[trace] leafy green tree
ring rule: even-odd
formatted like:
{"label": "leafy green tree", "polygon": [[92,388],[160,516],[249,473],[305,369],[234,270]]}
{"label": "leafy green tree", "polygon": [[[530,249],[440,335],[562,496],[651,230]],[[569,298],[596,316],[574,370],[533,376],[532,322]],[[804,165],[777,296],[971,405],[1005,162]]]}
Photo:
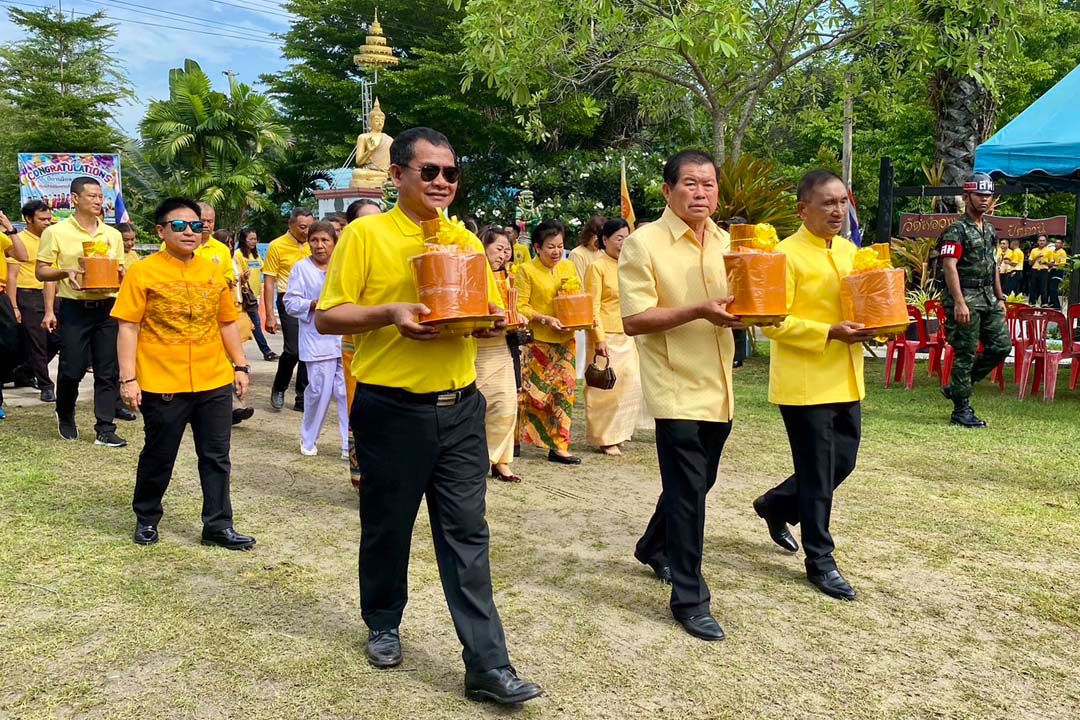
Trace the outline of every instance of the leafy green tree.
{"label": "leafy green tree", "polygon": [[575,96],[588,114],[599,114],[604,108],[592,91],[599,85],[609,87],[616,95],[635,98],[642,113],[653,122],[664,122],[691,114],[704,118],[714,154],[721,163],[729,150],[736,157],[763,94],[784,75],[814,56],[840,48],[867,33],[873,25],[871,13],[857,14],[842,0],[764,0],[752,4],[731,0],[702,0],[692,3],[661,3],[650,0],[620,0],[598,3],[593,0],[453,0],[467,10],[463,29],[467,47],[465,88],[480,81],[526,111],[526,126],[534,137],[543,137],[550,121],[545,111],[550,105]]}
{"label": "leafy green tree", "polygon": [[76,17],[64,17],[51,10],[27,10],[12,8],[7,10],[10,21],[19,29],[22,39],[0,47],[0,106],[4,111],[3,132],[0,138],[0,199],[8,208],[18,202],[18,180],[14,155],[18,152],[66,152],[77,151],[114,152],[123,141],[123,135],[115,126],[113,114],[117,106],[133,97],[128,81],[113,62],[114,26],[106,23],[104,11]]}
{"label": "leafy green tree", "polygon": [[139,126],[145,158],[160,169],[159,191],[186,195],[211,203],[218,209],[220,223],[224,226],[241,223],[249,211],[268,207],[267,190],[273,188],[275,180],[270,171],[270,163],[275,153],[283,152],[290,144],[289,131],[279,120],[269,98],[231,77],[228,94],[214,91],[209,78],[194,60],[186,60],[183,68],[173,68],[169,74],[169,100],[153,100]]}

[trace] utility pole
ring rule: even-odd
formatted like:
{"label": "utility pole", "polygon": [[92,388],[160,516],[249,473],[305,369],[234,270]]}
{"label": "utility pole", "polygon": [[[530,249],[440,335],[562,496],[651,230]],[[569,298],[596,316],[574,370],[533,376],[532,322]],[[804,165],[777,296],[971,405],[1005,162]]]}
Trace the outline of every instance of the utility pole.
{"label": "utility pole", "polygon": [[[852,147],[853,125],[853,97],[851,88],[852,82],[852,73],[846,73],[844,81],[844,95],[842,161],[842,178],[846,188],[850,193],[852,178]],[[846,215],[844,219],[842,234],[846,237],[850,237],[850,215]]]}

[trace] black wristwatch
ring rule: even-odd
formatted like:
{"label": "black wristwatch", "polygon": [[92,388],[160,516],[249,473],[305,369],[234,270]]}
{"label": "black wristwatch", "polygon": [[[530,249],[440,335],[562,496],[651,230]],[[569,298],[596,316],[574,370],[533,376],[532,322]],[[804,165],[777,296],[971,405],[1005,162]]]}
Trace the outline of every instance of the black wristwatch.
{"label": "black wristwatch", "polygon": [[16,235],[20,232],[17,229],[13,228],[9,230],[4,230],[4,234],[11,236]]}
{"label": "black wristwatch", "polygon": [[240,365],[233,365],[234,372],[242,372],[246,374],[250,375],[251,369],[250,365],[238,366]]}

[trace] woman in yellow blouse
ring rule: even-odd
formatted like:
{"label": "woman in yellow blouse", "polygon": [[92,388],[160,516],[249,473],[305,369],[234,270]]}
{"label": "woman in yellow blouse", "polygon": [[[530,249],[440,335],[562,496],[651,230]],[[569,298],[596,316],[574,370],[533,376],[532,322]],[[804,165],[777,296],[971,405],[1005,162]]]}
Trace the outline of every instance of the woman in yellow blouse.
{"label": "woman in yellow blouse", "polygon": [[608,455],[621,455],[620,445],[630,439],[640,416],[642,397],[637,348],[634,340],[623,332],[618,279],[618,261],[624,240],[629,236],[630,230],[626,221],[620,218],[607,221],[602,228],[599,245],[602,255],[590,265],[585,278],[585,290],[592,296],[595,326],[590,333],[587,357],[604,356],[615,372],[616,385],[608,391],[586,386],[585,393],[587,429],[586,433],[588,442]]}
{"label": "woman in yellow blouse", "polygon": [[[476,361],[477,387],[486,400],[485,428],[492,476],[505,482],[521,482],[520,478],[511,471],[510,465],[513,461],[517,412],[517,389],[513,360],[505,337],[500,334],[492,337],[481,337],[476,339],[477,351]],[[506,281],[506,268],[513,253],[509,236],[502,227],[490,226],[482,231],[480,236],[490,266],[503,292]]]}
{"label": "woman in yellow blouse", "polygon": [[258,252],[258,235],[253,227],[244,227],[236,235],[237,248],[233,256],[236,276],[249,287],[256,300],[255,306],[245,310],[253,325],[252,334],[265,360],[270,361],[276,360],[278,356],[269,346],[262,330],[263,323],[259,316],[258,299],[262,297],[262,272],[263,262]]}
{"label": "woman in yellow blouse", "polygon": [[554,299],[564,282],[579,279],[574,264],[563,258],[565,227],[559,220],[544,220],[533,229],[531,239],[536,258],[516,268],[519,312],[531,323],[535,341],[526,348],[523,360],[519,420],[521,442],[549,449],[548,459],[552,462],[575,465],[582,461],[569,452],[571,424],[576,382],[575,347],[573,331],[566,331],[555,316]]}
{"label": "woman in yellow blouse", "polygon": [[590,265],[603,255],[603,251],[599,244],[602,230],[607,220],[604,216],[593,216],[585,224],[581,231],[578,245],[569,253],[568,258],[574,265],[583,284],[586,273]]}

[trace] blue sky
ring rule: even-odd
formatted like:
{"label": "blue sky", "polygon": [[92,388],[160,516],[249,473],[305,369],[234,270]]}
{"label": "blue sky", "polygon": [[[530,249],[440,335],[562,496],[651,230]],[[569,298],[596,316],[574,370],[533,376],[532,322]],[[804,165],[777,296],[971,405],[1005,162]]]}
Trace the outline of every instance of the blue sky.
{"label": "blue sky", "polygon": [[[229,82],[223,71],[237,72],[241,81],[257,86],[260,73],[277,71],[287,65],[280,55],[280,44],[270,35],[288,30],[290,17],[276,0],[187,0],[183,2],[156,0],[61,0],[65,13],[87,14],[103,9],[117,27],[115,57],[130,79],[138,96],[137,102],[119,109],[117,120],[126,133],[136,135],[137,124],[150,100],[168,97],[168,69],[181,66],[185,58],[196,59],[219,89],[224,90]],[[58,0],[0,0],[3,19],[0,23],[0,43],[17,39],[16,29],[6,18],[7,7],[56,6]]]}

